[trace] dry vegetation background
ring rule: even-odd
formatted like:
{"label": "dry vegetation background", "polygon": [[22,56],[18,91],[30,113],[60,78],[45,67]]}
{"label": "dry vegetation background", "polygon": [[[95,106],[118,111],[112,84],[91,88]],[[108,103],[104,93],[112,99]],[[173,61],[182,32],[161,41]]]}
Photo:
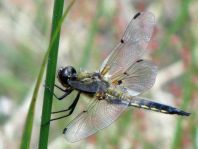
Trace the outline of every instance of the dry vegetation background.
{"label": "dry vegetation background", "polygon": [[[111,50],[119,41],[127,25],[136,12],[148,10],[152,12],[156,18],[156,24],[153,36],[146,53],[145,57],[155,62],[158,66],[159,71],[156,82],[153,88],[144,95],[144,96],[156,101],[182,108],[192,113],[190,117],[182,117],[166,115],[133,108],[127,111],[112,125],[106,129],[92,136],[85,140],[72,144],[67,142],[62,135],[62,131],[69,121],[69,118],[52,123],[49,138],[49,149],[60,148],[110,148],[139,149],[143,148],[154,149],[167,149],[171,148],[186,149],[197,149],[198,147],[198,81],[198,1],[194,0],[186,0],[182,1],[178,0],[119,0],[115,1],[95,0],[77,0],[62,27],[58,64],[57,69],[61,66],[73,65],[78,69],[82,68],[91,71],[98,69],[100,64]],[[20,143],[21,135],[36,78],[45,52],[48,46],[53,5],[53,1],[31,0],[1,0],[0,3],[0,103],[0,149],[13,148],[18,148]],[[43,98],[43,88],[42,86],[38,100],[31,144],[31,148],[37,148],[39,132],[41,111],[41,105]],[[53,109],[61,109],[67,106],[73,97],[71,96],[64,101],[54,101]],[[79,109],[82,105],[77,105]]]}

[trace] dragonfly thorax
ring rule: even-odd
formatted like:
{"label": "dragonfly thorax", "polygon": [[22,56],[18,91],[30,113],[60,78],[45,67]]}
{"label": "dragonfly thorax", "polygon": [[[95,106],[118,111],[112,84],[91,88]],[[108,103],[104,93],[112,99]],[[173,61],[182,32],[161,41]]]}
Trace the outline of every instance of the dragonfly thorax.
{"label": "dragonfly thorax", "polygon": [[58,70],[58,74],[57,77],[60,82],[63,86],[67,86],[68,85],[68,81],[71,80],[76,80],[77,78],[77,73],[75,69],[75,68],[72,67],[72,66],[69,66],[65,67],[63,69],[63,67]]}

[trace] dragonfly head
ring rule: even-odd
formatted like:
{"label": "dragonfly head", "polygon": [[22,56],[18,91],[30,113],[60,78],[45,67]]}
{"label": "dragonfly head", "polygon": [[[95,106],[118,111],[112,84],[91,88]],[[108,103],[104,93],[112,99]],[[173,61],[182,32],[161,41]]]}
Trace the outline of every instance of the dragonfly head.
{"label": "dragonfly head", "polygon": [[76,80],[77,78],[77,73],[75,69],[76,68],[74,68],[71,66],[66,66],[68,67],[63,67],[58,70],[58,74],[57,77],[61,84],[64,86],[66,85],[67,87],[68,83],[68,80]]}

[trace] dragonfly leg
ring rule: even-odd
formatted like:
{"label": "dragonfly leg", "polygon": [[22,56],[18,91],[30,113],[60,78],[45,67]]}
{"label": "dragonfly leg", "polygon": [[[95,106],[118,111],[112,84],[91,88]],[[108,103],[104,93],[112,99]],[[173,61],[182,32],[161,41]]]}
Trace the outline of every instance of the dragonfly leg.
{"label": "dragonfly leg", "polygon": [[68,109],[57,111],[51,113],[53,114],[58,113],[65,112],[70,110],[70,112],[66,115],[59,117],[51,119],[50,121],[52,121],[64,118],[70,116],[73,112],[77,104],[80,97],[80,93],[82,92],[78,92],[78,93],[75,99],[71,105],[70,104],[69,108],[66,108]]}
{"label": "dragonfly leg", "polygon": [[54,86],[64,92],[67,90],[65,89],[64,89],[59,86],[55,84]]}
{"label": "dragonfly leg", "polygon": [[[70,94],[73,90],[70,88],[63,89],[57,85],[55,84],[54,86],[64,92],[66,92],[61,96],[59,97],[53,92],[54,97],[55,97],[59,100],[61,100]],[[49,86],[44,85],[45,89],[46,88],[51,92],[53,91],[48,87]]]}
{"label": "dragonfly leg", "polygon": [[53,94],[58,100],[62,100],[63,99],[70,94],[73,90],[71,89],[65,90],[65,92],[62,96],[58,97],[54,92]]}
{"label": "dragonfly leg", "polygon": [[59,100],[61,100],[70,94],[73,90],[70,88],[68,88],[64,89],[55,84],[54,86],[64,92],[66,93],[64,94],[63,95],[59,97],[54,93],[52,94]]}

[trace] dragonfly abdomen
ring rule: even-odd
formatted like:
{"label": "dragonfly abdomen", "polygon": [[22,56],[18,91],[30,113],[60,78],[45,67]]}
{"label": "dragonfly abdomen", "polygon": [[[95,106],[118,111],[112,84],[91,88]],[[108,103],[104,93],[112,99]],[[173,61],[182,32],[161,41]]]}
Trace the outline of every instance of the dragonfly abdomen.
{"label": "dragonfly abdomen", "polygon": [[184,111],[177,108],[166,105],[151,101],[139,98],[140,97],[136,97],[134,98],[133,98],[129,104],[129,106],[132,106],[145,109],[150,110],[157,112],[159,112],[167,114],[175,114],[184,116],[188,116],[191,114],[189,113]]}

